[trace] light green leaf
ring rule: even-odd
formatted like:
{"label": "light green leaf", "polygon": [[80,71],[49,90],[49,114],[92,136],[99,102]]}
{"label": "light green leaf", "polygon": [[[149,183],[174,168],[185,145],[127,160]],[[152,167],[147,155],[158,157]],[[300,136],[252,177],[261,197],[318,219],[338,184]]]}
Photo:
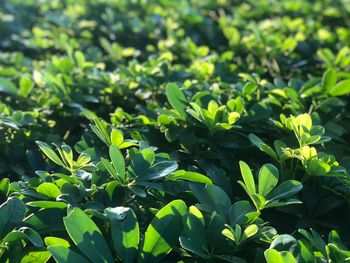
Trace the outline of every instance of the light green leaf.
{"label": "light green leaf", "polygon": [[279,173],[276,167],[271,164],[265,164],[260,170],[259,174],[258,183],[259,194],[263,196],[267,194],[277,185],[279,177]]}
{"label": "light green leaf", "polygon": [[19,95],[25,98],[28,97],[29,93],[30,93],[34,86],[34,82],[28,77],[26,76],[22,76],[20,80],[19,87],[20,85]]}
{"label": "light green leaf", "polygon": [[342,81],[337,84],[332,88],[330,89],[329,93],[333,96],[342,96],[346,94],[350,93],[350,79],[348,79],[343,81]]}
{"label": "light green leaf", "polygon": [[247,189],[250,194],[252,195],[256,193],[256,188],[253,175],[250,169],[250,168],[245,162],[241,161],[239,163],[242,177],[246,186]]}
{"label": "light green leaf", "polygon": [[323,74],[322,81],[322,86],[324,90],[328,93],[336,84],[337,80],[337,72],[333,69],[329,69]]}
{"label": "light green leaf", "polygon": [[112,130],[110,135],[111,143],[116,146],[118,147],[119,146],[123,143],[124,139],[123,134],[121,131],[115,129],[113,130]]}
{"label": "light green leaf", "polygon": [[196,172],[191,172],[183,170],[178,170],[169,176],[168,179],[173,180],[185,180],[189,181],[202,183],[207,184],[212,184],[212,180],[208,178],[208,177]]}
{"label": "light green leaf", "polygon": [[259,229],[257,225],[253,224],[251,225],[249,225],[244,231],[242,236],[242,240],[248,239],[249,238],[253,236],[257,233]]}
{"label": "light green leaf", "polygon": [[0,181],[0,202],[5,199],[6,201],[6,198],[9,192],[10,186],[10,180],[7,178],[5,178]]}
{"label": "light green leaf", "polygon": [[67,207],[68,205],[68,204],[64,202],[52,201],[34,201],[26,203],[26,205],[34,207],[45,208],[62,208],[62,209]]}
{"label": "light green leaf", "polygon": [[222,232],[223,235],[233,241],[236,241],[236,239],[232,232],[228,229],[224,229]]}
{"label": "light green leaf", "polygon": [[45,143],[40,141],[36,141],[37,144],[41,150],[47,157],[57,164],[63,167],[65,167],[64,163],[62,161],[59,157],[49,145]]}
{"label": "light green leaf", "polygon": [[109,149],[109,154],[114,168],[117,172],[120,179],[123,180],[125,179],[125,163],[124,158],[121,152],[116,145],[111,145]]}
{"label": "light green leaf", "polygon": [[186,99],[184,95],[181,91],[177,86],[177,85],[173,83],[169,83],[166,88],[166,95],[169,102],[172,107],[178,112],[181,117],[185,119],[186,117],[186,111],[187,103]]}
{"label": "light green leaf", "polygon": [[264,253],[267,263],[297,263],[296,259],[294,257],[291,253],[286,251],[280,252],[274,249],[269,249],[264,252]]}
{"label": "light green leaf", "polygon": [[82,152],[78,158],[76,163],[78,164],[76,165],[82,166],[88,164],[91,160],[91,156],[88,154],[84,152]]}
{"label": "light green leaf", "polygon": [[46,182],[41,184],[40,184],[37,189],[37,192],[40,193],[41,193],[50,198],[57,199],[55,198],[61,194],[61,192],[58,187],[54,184],[52,183]]}
{"label": "light green leaf", "polygon": [[71,147],[67,145],[62,145],[62,151],[64,158],[67,162],[69,165],[69,167],[73,167],[73,153]]}
{"label": "light green leaf", "polygon": [[62,238],[55,237],[49,236],[44,238],[44,243],[45,241],[46,246],[50,246],[57,245],[62,246],[68,248],[70,247],[70,245],[68,241]]}
{"label": "light green leaf", "polygon": [[20,262],[21,263],[44,263],[48,261],[50,259],[51,255],[48,251],[27,251],[23,256]]}

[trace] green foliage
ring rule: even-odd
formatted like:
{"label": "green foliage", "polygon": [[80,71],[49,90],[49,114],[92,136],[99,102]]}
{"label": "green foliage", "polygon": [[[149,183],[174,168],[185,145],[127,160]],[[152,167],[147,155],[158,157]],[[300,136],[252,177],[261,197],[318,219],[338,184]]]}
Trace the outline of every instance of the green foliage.
{"label": "green foliage", "polygon": [[169,1],[53,0],[33,1],[6,0],[0,4],[0,262],[239,262],[305,263],[324,262],[350,262],[350,178],[350,110],[350,56],[349,1],[316,0],[312,1],[276,0],[243,1],[215,0]]}

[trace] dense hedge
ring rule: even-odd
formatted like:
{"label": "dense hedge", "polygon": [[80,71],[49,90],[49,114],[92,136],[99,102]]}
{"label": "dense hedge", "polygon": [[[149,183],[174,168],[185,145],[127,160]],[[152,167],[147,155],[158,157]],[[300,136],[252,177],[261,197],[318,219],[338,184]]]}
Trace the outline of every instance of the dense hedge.
{"label": "dense hedge", "polygon": [[188,1],[152,0],[5,0],[0,5],[0,262],[268,262],[273,263],[310,262],[350,262],[350,132],[350,46],[350,2],[325,0],[302,1],[288,0],[194,0]]}

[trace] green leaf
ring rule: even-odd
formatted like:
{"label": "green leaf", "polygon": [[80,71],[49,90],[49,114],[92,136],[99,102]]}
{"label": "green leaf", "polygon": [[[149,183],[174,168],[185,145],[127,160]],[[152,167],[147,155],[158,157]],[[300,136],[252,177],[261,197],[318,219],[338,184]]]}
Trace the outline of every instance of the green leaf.
{"label": "green leaf", "polygon": [[350,251],[348,250],[343,250],[334,244],[330,243],[331,244],[327,244],[326,249],[330,259],[330,262],[349,262],[350,258]]}
{"label": "green leaf", "polygon": [[147,148],[142,150],[131,158],[131,163],[128,169],[128,171],[133,175],[131,176],[136,177],[140,175],[143,175],[148,168],[152,165],[155,159],[155,154],[153,150],[149,148]]}
{"label": "green leaf", "polygon": [[173,172],[178,168],[178,164],[174,161],[162,161],[148,168],[142,175],[137,178],[136,179],[136,180],[141,181],[148,181],[158,179],[166,176]]}
{"label": "green leaf", "polygon": [[185,180],[189,181],[202,183],[207,184],[212,184],[212,180],[208,178],[208,177],[196,172],[191,172],[183,170],[178,170],[168,177],[168,179],[173,180]]}
{"label": "green leaf", "polygon": [[57,245],[52,245],[54,246],[49,246],[47,249],[53,257],[57,263],[80,262],[78,263],[90,263],[92,262],[86,259],[86,258],[82,256],[70,249],[66,247]]}
{"label": "green leaf", "polygon": [[92,125],[90,126],[94,132],[103,142],[109,146],[111,144],[111,140],[109,135],[107,131],[107,126],[106,122],[101,119],[97,118],[94,120],[95,125]]}
{"label": "green leaf", "polygon": [[232,192],[232,187],[230,182],[228,178],[218,167],[211,163],[206,160],[198,160],[197,163],[198,163],[200,167],[205,173],[213,182],[213,183],[221,188],[230,196],[231,196]]}
{"label": "green leaf", "polygon": [[16,227],[21,223],[24,218],[24,217],[26,210],[25,204],[21,200],[16,197],[10,197],[7,201],[0,206],[0,239],[9,231]]}
{"label": "green leaf", "polygon": [[27,98],[29,94],[33,88],[34,87],[34,83],[30,78],[26,76],[22,76],[20,80],[19,87],[20,85],[19,95],[25,98]]}
{"label": "green leaf", "polygon": [[101,162],[103,166],[104,166],[111,176],[118,180],[119,181],[120,181],[120,177],[119,179],[117,172],[111,164],[107,159],[101,158]]}
{"label": "green leaf", "polygon": [[70,245],[68,241],[62,238],[55,237],[49,236],[44,238],[44,243],[45,241],[46,246],[50,246],[57,245],[62,246],[68,248],[70,247]]}
{"label": "green leaf", "polygon": [[337,72],[333,69],[329,69],[323,74],[322,81],[322,86],[324,90],[328,93],[336,84],[337,80]]}
{"label": "green leaf", "polygon": [[311,233],[303,229],[299,229],[298,232],[304,236],[315,248],[323,254],[323,256],[327,257],[326,246],[326,245],[322,238],[321,237],[315,230],[311,229]]}
{"label": "green leaf", "polygon": [[113,243],[114,248],[120,258],[125,262],[132,262],[137,253],[140,236],[139,233],[139,227],[136,216],[133,211],[129,208],[123,207],[117,207],[115,208],[106,208],[105,212],[107,216],[111,222],[111,232]]}
{"label": "green leaf", "polygon": [[301,248],[299,242],[292,236],[287,234],[283,234],[276,237],[273,241],[270,246],[271,249],[275,249],[279,251],[287,251],[293,254],[294,257],[298,258],[301,252]]}
{"label": "green leaf", "polygon": [[258,194],[253,194],[251,197],[252,200],[254,204],[258,210],[262,210],[265,207],[266,203],[266,199],[262,196]]}
{"label": "green leaf", "polygon": [[111,143],[116,146],[118,147],[119,146],[123,143],[124,139],[123,133],[120,131],[115,129],[113,130],[112,130],[110,135]]}
{"label": "green leaf", "polygon": [[279,185],[279,186],[269,193],[267,197],[269,201],[281,199],[285,199],[294,195],[300,191],[302,190],[303,186],[301,183],[295,180],[288,180]]}
{"label": "green leaf", "polygon": [[122,181],[125,179],[125,163],[124,158],[121,152],[116,145],[111,145],[109,149],[109,154],[114,168],[117,172],[119,177]]}
{"label": "green leaf", "polygon": [[88,154],[84,152],[82,152],[78,158],[76,162],[76,165],[81,166],[87,165],[91,160],[91,156]]}
{"label": "green leaf", "polygon": [[332,230],[329,234],[328,241],[329,239],[329,243],[333,243],[334,244],[338,247],[340,248],[338,249],[346,250],[346,247],[341,240],[340,236],[338,232],[334,230]]}
{"label": "green leaf", "polygon": [[80,69],[83,69],[86,62],[86,60],[84,55],[81,51],[78,51],[74,52],[74,58],[76,62]]}
{"label": "green leaf", "polygon": [[229,217],[228,216],[228,213],[231,206],[231,202],[229,198],[225,192],[219,187],[213,184],[209,185],[207,185],[204,187],[201,185],[194,185],[194,184],[189,186],[191,190],[200,203],[205,205],[209,208],[215,211],[219,214],[225,218]]}
{"label": "green leaf", "polygon": [[[185,230],[186,234],[193,237],[195,239],[193,240],[198,240],[201,242],[205,242],[205,231],[204,227],[205,223],[204,218],[202,214],[199,209],[195,206],[191,206],[189,209],[189,212],[186,219]],[[199,231],[192,231],[193,229],[197,229]],[[202,238],[197,238],[199,236]]]}
{"label": "green leaf", "polygon": [[186,111],[187,103],[186,99],[184,95],[181,91],[177,86],[177,85],[173,83],[169,83],[166,88],[166,95],[169,102],[172,107],[178,112],[181,117],[185,119],[186,117]]}
{"label": "green leaf", "polygon": [[250,219],[251,219],[258,216],[258,214],[255,209],[251,204],[249,201],[242,200],[233,204],[230,209],[229,214],[230,225],[235,227],[236,223],[240,225],[248,223]]}
{"label": "green leaf", "polygon": [[74,208],[68,215],[68,216],[63,218],[64,224],[69,235],[75,244],[87,258],[94,262],[113,262],[113,258],[107,243],[103,237],[101,232],[93,221],[82,210],[78,208]]}
{"label": "green leaf", "polygon": [[0,92],[7,93],[11,95],[17,95],[18,91],[16,87],[10,80],[0,77]]}
{"label": "green leaf", "polygon": [[269,155],[276,160],[278,160],[278,157],[275,151],[268,145],[260,139],[260,138],[253,134],[250,134],[249,137],[250,141],[257,147],[262,151]]}
{"label": "green leaf", "polygon": [[259,228],[258,227],[256,224],[251,224],[253,225],[249,225],[244,231],[242,236],[242,240],[248,239],[249,238],[253,236],[258,233]]}
{"label": "green leaf", "polygon": [[225,246],[226,240],[222,233],[225,227],[225,218],[215,212],[213,212],[211,216],[209,224],[207,228],[207,238],[209,242],[210,240],[210,245],[211,249],[218,250]]}
{"label": "green leaf", "polygon": [[314,257],[313,250],[311,246],[307,240],[303,239],[302,239],[298,241],[301,249],[300,256],[300,257],[304,263],[314,263]]}
{"label": "green leaf", "polygon": [[24,221],[26,225],[32,228],[41,233],[49,233],[57,231],[64,231],[64,225],[63,227],[62,217],[66,216],[66,212],[64,209],[58,208],[49,208],[45,209],[42,209],[36,212],[31,214],[27,217],[26,217]]}
{"label": "green leaf", "polygon": [[42,247],[44,244],[41,237],[40,236],[37,232],[30,228],[26,227],[23,227],[17,230],[14,230],[7,234],[3,240],[1,241],[6,242],[13,242],[19,240],[23,240],[31,242],[35,247]]}
{"label": "green leaf", "polygon": [[45,143],[40,141],[36,141],[37,144],[41,150],[48,158],[57,164],[63,167],[65,167],[65,165],[59,157],[49,145]]}
{"label": "green leaf", "polygon": [[263,196],[267,194],[275,187],[278,182],[279,177],[279,173],[276,167],[271,164],[266,164],[260,169],[259,173],[258,184],[259,194]]}
{"label": "green leaf", "polygon": [[137,195],[143,198],[145,198],[147,196],[146,192],[139,188],[139,187],[132,185],[127,186],[129,187],[129,189]]}
{"label": "green leaf", "polygon": [[181,200],[174,200],[161,209],[156,215],[147,229],[145,233],[145,236],[141,252],[139,258],[139,262],[157,262],[164,256],[171,251],[174,246],[178,241],[179,237],[183,230],[183,219],[187,212],[187,207],[185,203]]}
{"label": "green leaf", "polygon": [[295,259],[291,253],[286,251],[282,252],[278,252],[277,250],[273,249],[269,249],[264,252],[264,253],[267,263],[297,263],[296,259]]}
{"label": "green leaf", "polygon": [[7,178],[5,178],[0,181],[0,203],[2,203],[6,200],[9,193],[10,185],[10,180]]}
{"label": "green leaf", "polygon": [[241,161],[239,163],[242,177],[244,181],[246,187],[249,193],[252,195],[256,193],[256,188],[253,175],[250,169],[250,168],[245,162]]}
{"label": "green leaf", "polygon": [[340,82],[332,88],[330,89],[329,93],[333,96],[342,96],[346,94],[350,93],[350,79],[348,79]]}
{"label": "green leaf", "polygon": [[331,170],[331,166],[328,164],[319,159],[313,159],[307,164],[307,168],[310,175],[315,176],[326,176],[330,171]]}
{"label": "green leaf", "polygon": [[236,239],[233,233],[228,229],[224,229],[222,232],[223,235],[229,239],[235,242],[236,242]]}
{"label": "green leaf", "polygon": [[67,207],[67,203],[55,201],[34,201],[26,203],[26,205],[34,207],[45,208],[62,208],[62,209]]}
{"label": "green leaf", "polygon": [[66,161],[69,165],[69,167],[73,167],[73,153],[71,147],[67,145],[62,145],[62,150],[63,156]]}
{"label": "green leaf", "polygon": [[200,256],[205,258],[207,257],[205,254],[208,249],[208,244],[206,235],[206,231],[204,225],[204,219],[202,213],[195,206],[191,206],[187,215],[185,222],[185,228],[184,230],[186,235],[180,237],[180,243],[182,247]]}
{"label": "green leaf", "polygon": [[21,263],[44,263],[48,261],[50,259],[51,255],[48,251],[27,251],[23,256],[20,262]]}
{"label": "green leaf", "polygon": [[83,185],[83,182],[78,179],[78,178],[64,174],[60,173],[55,173],[50,176],[55,177],[57,177],[63,179],[63,180],[73,184],[82,185]]}
{"label": "green leaf", "polygon": [[61,192],[58,187],[54,184],[52,183],[46,182],[41,184],[40,184],[38,188],[37,187],[37,192],[45,195],[50,198],[56,199],[61,193]]}
{"label": "green leaf", "polygon": [[188,237],[182,236],[180,238],[180,243],[182,248],[187,250],[199,256],[204,259],[209,259],[210,257],[205,254],[200,245],[196,242],[191,241]]}
{"label": "green leaf", "polygon": [[230,112],[228,116],[228,123],[232,125],[233,124],[240,118],[240,114],[236,112]]}

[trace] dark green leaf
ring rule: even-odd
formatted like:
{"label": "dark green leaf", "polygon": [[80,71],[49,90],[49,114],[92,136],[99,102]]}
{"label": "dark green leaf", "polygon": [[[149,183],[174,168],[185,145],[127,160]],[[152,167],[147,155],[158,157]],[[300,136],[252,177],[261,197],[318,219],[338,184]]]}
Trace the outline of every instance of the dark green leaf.
{"label": "dark green leaf", "polygon": [[107,243],[103,237],[101,232],[93,221],[82,210],[78,208],[74,208],[63,220],[67,231],[69,235],[73,241],[85,256],[94,262],[113,262],[113,258]]}
{"label": "dark green leaf", "polygon": [[161,209],[156,215],[147,229],[145,233],[145,236],[141,252],[139,258],[139,262],[157,262],[168,253],[170,252],[173,247],[178,241],[179,237],[183,230],[183,219],[187,212],[187,207],[185,203],[181,200],[174,200]]}

